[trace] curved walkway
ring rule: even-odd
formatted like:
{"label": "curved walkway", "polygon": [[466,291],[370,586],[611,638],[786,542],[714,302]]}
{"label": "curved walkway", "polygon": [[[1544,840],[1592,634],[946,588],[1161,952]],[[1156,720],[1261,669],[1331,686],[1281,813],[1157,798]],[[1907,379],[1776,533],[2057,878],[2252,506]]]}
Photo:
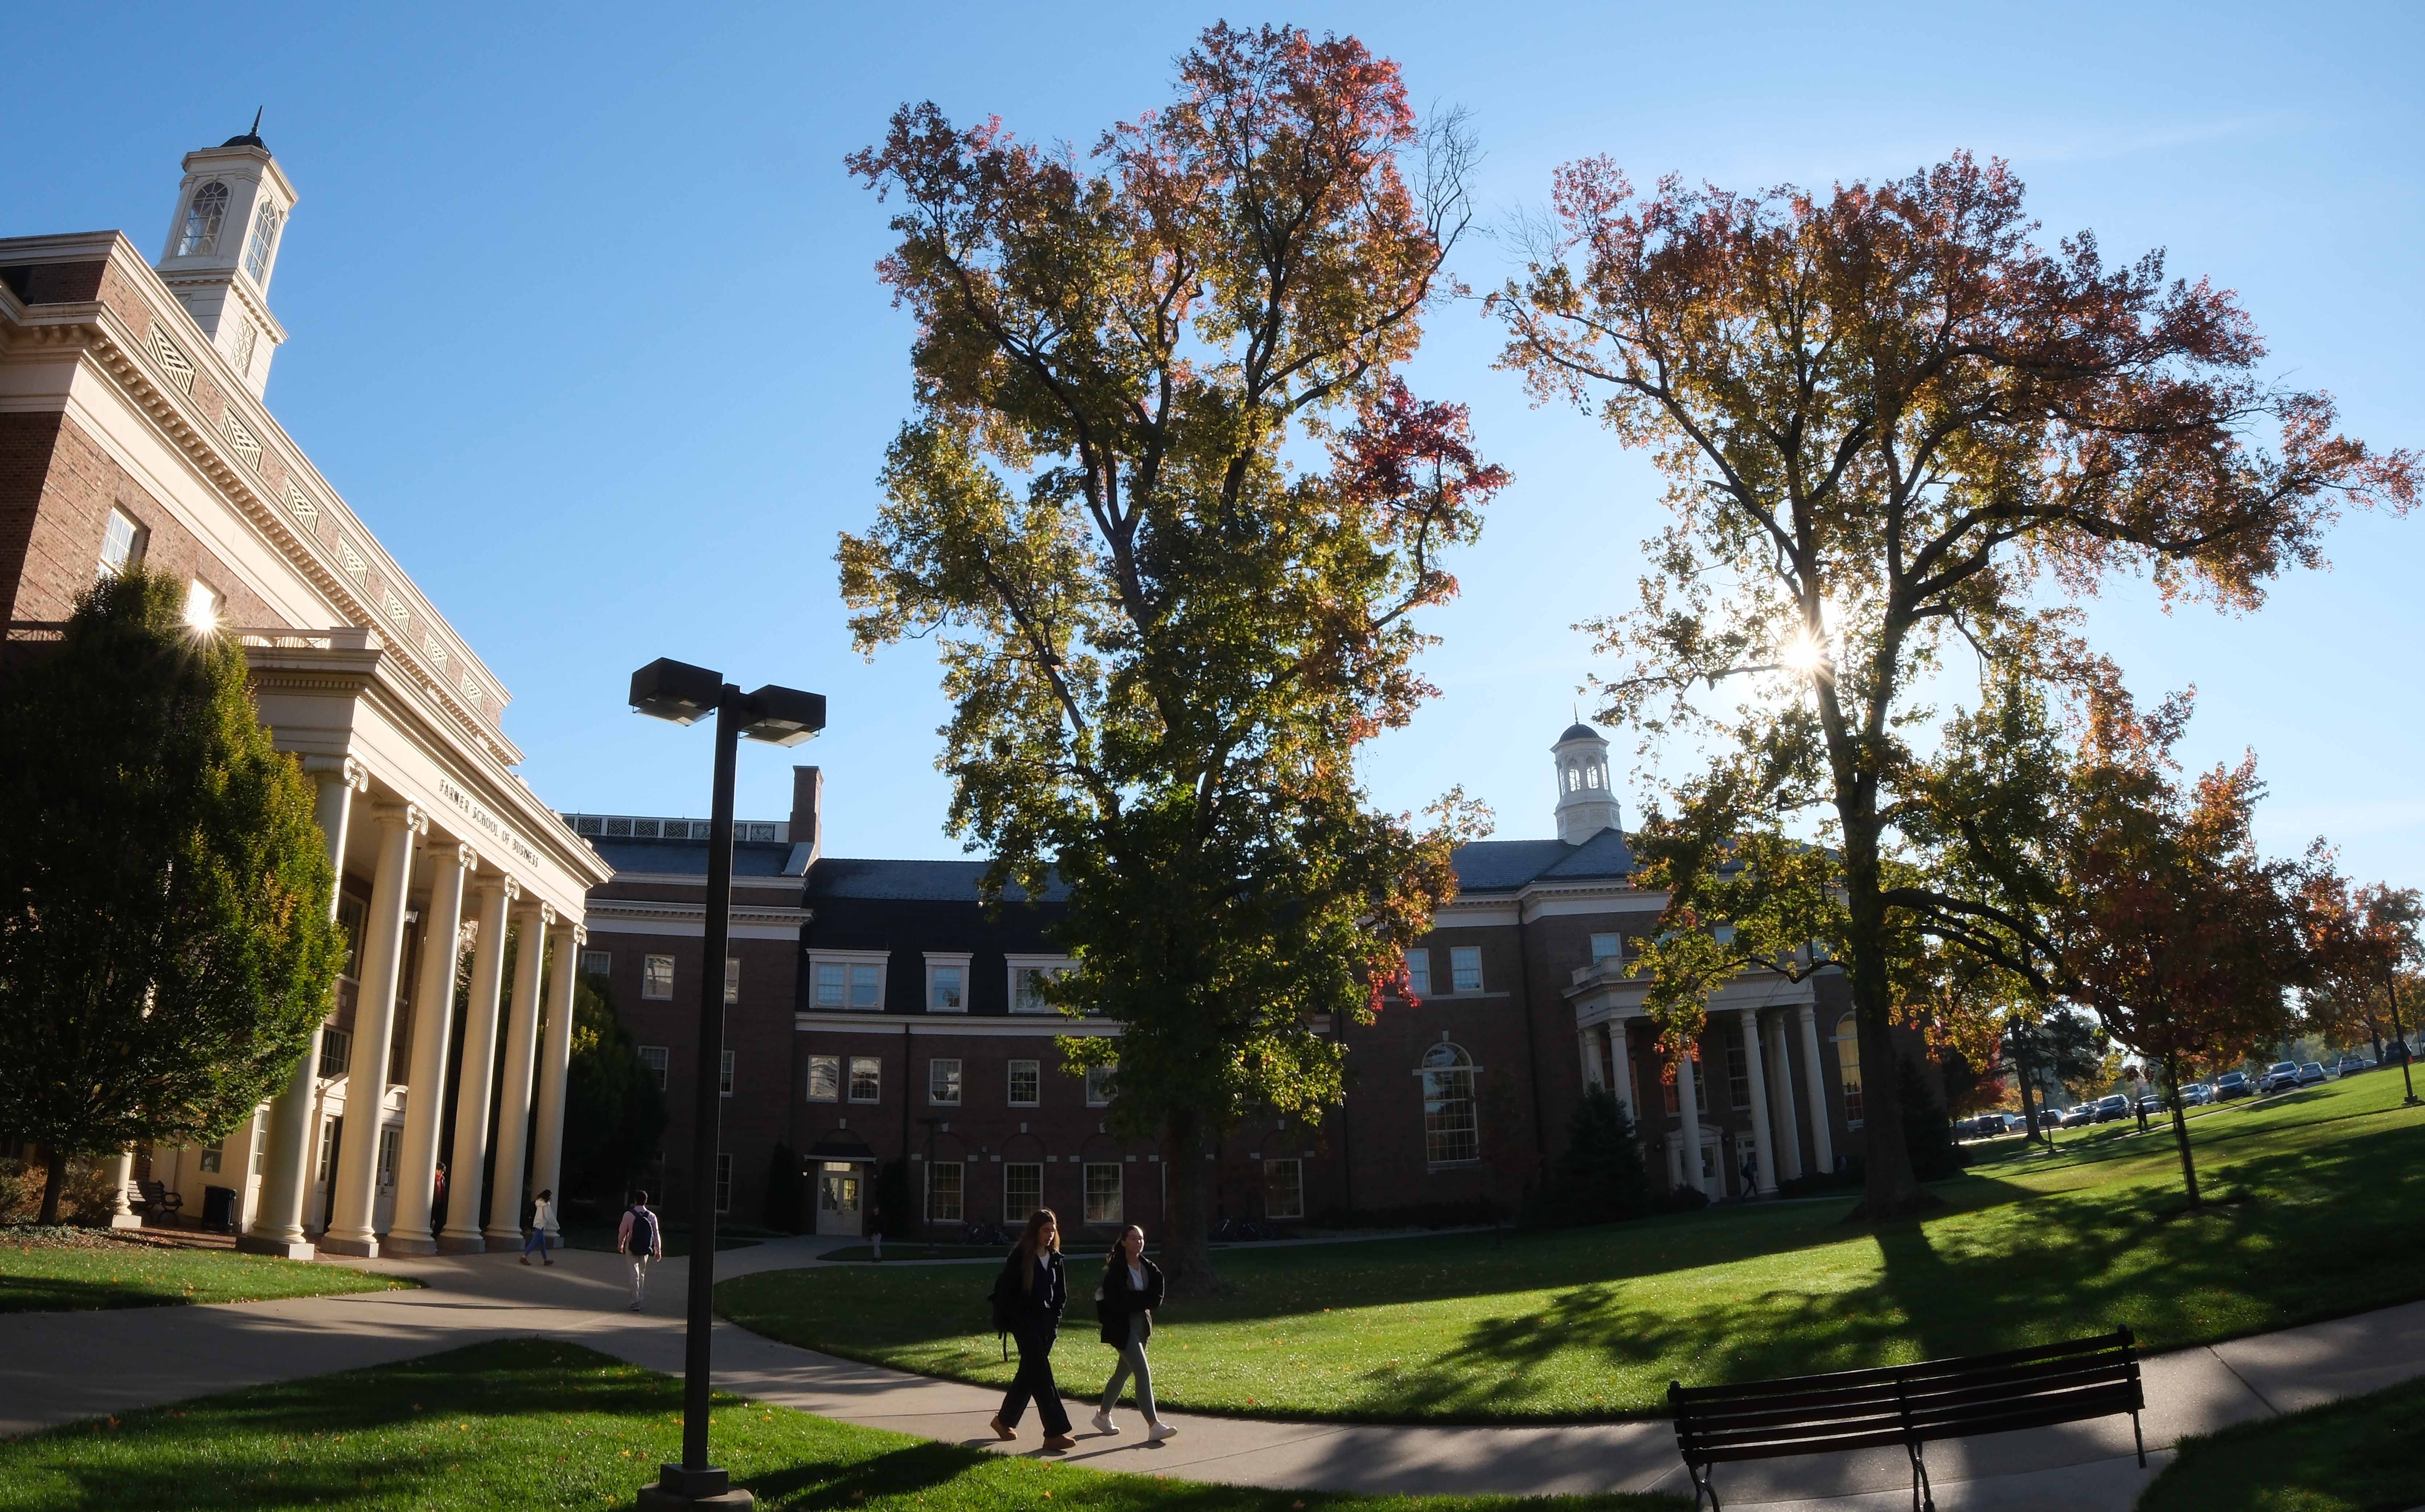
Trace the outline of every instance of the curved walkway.
{"label": "curved walkway", "polygon": [[[538,1335],[568,1339],[655,1370],[680,1371],[685,1262],[658,1266],[646,1312],[628,1312],[621,1261],[611,1255],[570,1250],[554,1269],[523,1268],[503,1254],[356,1263],[423,1280],[426,1289],[262,1303],[91,1312],[0,1314],[0,1435],[228,1390],[377,1364],[495,1338]],[[2137,1468],[2126,1419],[1939,1445],[1930,1451],[1937,1504],[1943,1508],[2127,1509],[2179,1437],[2382,1388],[2425,1372],[2425,1302],[2152,1359],[2146,1361],[2148,1471]],[[1261,1486],[1384,1492],[1559,1493],[1659,1489],[1690,1493],[1664,1422],[1527,1427],[1318,1424],[1171,1414],[1181,1434],[1159,1446],[1141,1443],[1135,1415],[1123,1407],[1120,1438],[1082,1431],[1067,1461],[1095,1468]],[[996,1447],[983,1424],[999,1399],[992,1391],[825,1357],[719,1323],[715,1342],[718,1388],[834,1418],[981,1447]],[[1907,1463],[1897,1450],[1722,1468],[1719,1486],[1729,1505],[1864,1512],[1908,1506]],[[813,1264],[817,1240],[783,1240],[718,1255],[718,1277]],[[1064,1385],[1090,1385],[1098,1350],[1069,1350]],[[1034,1419],[1004,1452],[1035,1452]]]}

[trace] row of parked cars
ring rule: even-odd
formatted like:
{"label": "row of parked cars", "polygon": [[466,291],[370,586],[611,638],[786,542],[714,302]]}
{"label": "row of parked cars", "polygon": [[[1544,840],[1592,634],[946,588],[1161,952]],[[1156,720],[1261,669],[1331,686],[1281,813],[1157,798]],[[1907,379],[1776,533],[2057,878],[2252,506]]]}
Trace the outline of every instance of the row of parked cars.
{"label": "row of parked cars", "polygon": [[[2321,1062],[2277,1062],[2256,1077],[2238,1070],[2224,1073],[2210,1083],[2195,1083],[2181,1087],[2184,1106],[2201,1106],[2250,1096],[2271,1095],[2376,1070],[2378,1062],[2352,1053],[2329,1069]],[[2038,1116],[2040,1129],[2074,1128],[2135,1118],[2141,1112],[2153,1118],[2163,1112],[2163,1099],[2151,1093],[2134,1101],[2126,1095],[2117,1094],[2080,1103],[2067,1110],[2042,1109]],[[1956,1137],[1974,1138],[2029,1132],[2029,1123],[2021,1115],[1996,1113],[1955,1121]],[[2410,1058],[2405,1045],[2386,1046],[2383,1064],[2398,1064]]]}

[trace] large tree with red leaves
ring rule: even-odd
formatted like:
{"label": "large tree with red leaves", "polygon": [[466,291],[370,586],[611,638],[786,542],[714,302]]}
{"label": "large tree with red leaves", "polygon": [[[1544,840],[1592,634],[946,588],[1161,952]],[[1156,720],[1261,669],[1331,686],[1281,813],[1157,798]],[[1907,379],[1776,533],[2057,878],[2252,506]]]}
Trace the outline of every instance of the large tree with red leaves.
{"label": "large tree with red leaves", "polygon": [[991,857],[989,889],[1039,893],[1055,869],[1070,892],[1062,938],[1079,964],[1049,995],[1066,1012],[1118,1020],[1117,1038],[1065,1037],[1072,1066],[1116,1066],[1113,1118],[1162,1140],[1170,1200],[1164,1253],[1174,1289],[1209,1287],[1207,1152],[1227,1124],[1261,1105],[1313,1120],[1341,1093],[1339,1026],[1361,1021],[1453,884],[1446,855],[1464,812],[1451,802],[1428,828],[1368,808],[1352,764],[1359,743],[1405,719],[1429,690],[1409,665],[1425,639],[1409,617],[1454,593],[1439,554],[1471,538],[1504,474],[1475,458],[1462,408],[1416,400],[1393,375],[1417,346],[1421,314],[1449,289],[1441,263],[1464,223],[1467,143],[1453,120],[1420,127],[1395,67],[1352,40],[1215,25],[1180,60],[1174,100],[1101,136],[1089,162],[1015,139],[997,122],[955,129],[933,105],[904,107],[851,169],[901,206],[881,276],[915,315],[916,413],[894,442],[883,480],[891,499],[872,531],[843,539],[838,559],[859,648],[932,635],[955,709],[940,764],[955,780],[951,828]]}
{"label": "large tree with red leaves", "polygon": [[[1944,651],[1967,643],[1988,683],[2054,684],[2098,666],[2062,604],[2115,573],[2146,572],[2163,597],[2253,608],[2277,572],[2313,563],[2337,507],[2413,503],[2417,461],[2339,436],[2329,398],[2269,385],[2255,327],[2226,290],[2166,279],[2160,253],[2112,267],[2087,233],[2043,248],[2011,171],[1961,155],[1892,183],[1742,194],[1667,180],[1641,197],[1605,158],[1566,166],[1521,274],[1491,299],[1509,337],[1503,359],[1541,399],[1593,409],[1625,443],[1650,448],[1667,477],[1671,525],[1650,544],[1639,608],[1594,627],[1630,664],[1606,684],[1606,713],[1651,737],[1697,736],[1714,752],[1707,771],[1678,786],[1654,852],[1676,920],[1735,925],[1723,945],[1686,930],[1652,956],[1655,1001],[1678,1039],[1696,1030],[1705,995],[1740,969],[1846,970],[1857,1014],[1859,1056],[1870,1086],[1896,1086],[1892,1025],[1932,1013],[1937,947],[2015,937],[1994,881],[2001,837],[1937,802],[1930,685]],[[1893,1098],[1870,1102],[1863,1216],[1883,1219],[1930,1204],[1913,1179]],[[1815,833],[1826,845],[1806,851],[1784,842]]]}

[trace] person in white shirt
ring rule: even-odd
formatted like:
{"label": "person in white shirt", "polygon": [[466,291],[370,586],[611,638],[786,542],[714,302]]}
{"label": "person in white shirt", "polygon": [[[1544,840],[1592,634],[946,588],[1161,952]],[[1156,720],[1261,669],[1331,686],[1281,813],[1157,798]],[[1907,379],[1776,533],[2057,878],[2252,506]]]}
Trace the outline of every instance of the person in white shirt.
{"label": "person in white shirt", "polygon": [[535,1247],[538,1250],[542,1264],[552,1266],[553,1261],[549,1257],[549,1241],[548,1234],[553,1207],[552,1189],[543,1189],[536,1197],[530,1231],[526,1238],[520,1263],[529,1265],[531,1250]]}
{"label": "person in white shirt", "polygon": [[1176,1435],[1177,1429],[1159,1421],[1145,1346],[1152,1328],[1152,1311],[1163,1303],[1165,1279],[1156,1264],[1144,1255],[1145,1237],[1140,1228],[1130,1224],[1107,1259],[1103,1279],[1095,1295],[1102,1342],[1121,1352],[1104,1391],[1100,1408],[1091,1419],[1100,1433],[1116,1436],[1120,1430],[1110,1416],[1125,1382],[1134,1376],[1136,1405],[1148,1425],[1148,1440],[1154,1443]]}

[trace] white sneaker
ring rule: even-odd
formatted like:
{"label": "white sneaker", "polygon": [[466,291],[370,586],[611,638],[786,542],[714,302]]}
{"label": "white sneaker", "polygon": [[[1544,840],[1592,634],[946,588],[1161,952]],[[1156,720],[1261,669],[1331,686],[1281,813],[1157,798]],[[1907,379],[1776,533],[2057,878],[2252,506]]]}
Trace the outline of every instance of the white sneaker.
{"label": "white sneaker", "polygon": [[1107,1410],[1099,1410],[1093,1416],[1091,1421],[1093,1425],[1100,1433],[1116,1436],[1121,1431]]}
{"label": "white sneaker", "polygon": [[1157,1423],[1149,1427],[1146,1436],[1148,1442],[1158,1442],[1176,1436],[1179,1431],[1176,1427],[1164,1424]]}

